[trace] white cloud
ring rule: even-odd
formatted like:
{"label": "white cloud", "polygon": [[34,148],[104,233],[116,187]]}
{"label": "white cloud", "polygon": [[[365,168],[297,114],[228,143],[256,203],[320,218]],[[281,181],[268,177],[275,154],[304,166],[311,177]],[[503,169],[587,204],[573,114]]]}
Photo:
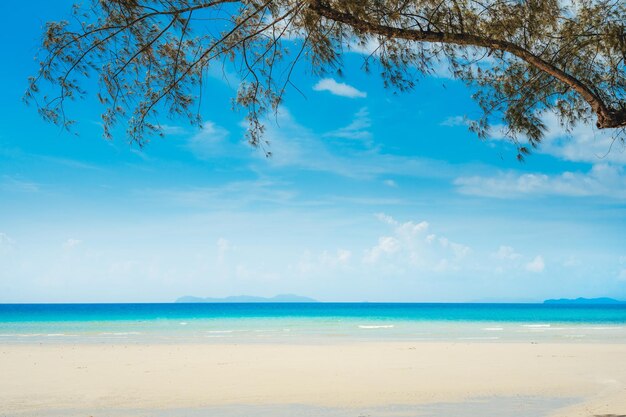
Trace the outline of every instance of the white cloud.
{"label": "white cloud", "polygon": [[350,50],[356,53],[366,55],[370,55],[374,53],[380,47],[380,43],[378,38],[369,36],[365,39],[354,39],[347,44]]}
{"label": "white cloud", "polygon": [[[78,161],[70,158],[64,158],[45,155],[31,155],[34,157],[39,158],[45,161],[65,166],[76,169],[81,169],[95,171],[103,171],[102,167],[92,164],[86,163],[82,161]],[[131,150],[135,150],[133,147]]]}
{"label": "white cloud", "polygon": [[227,140],[229,133],[226,129],[209,121],[205,121],[200,130],[188,140],[187,145],[188,149],[199,159],[209,159],[226,155],[232,156],[236,156],[236,151],[233,147]]}
{"label": "white cloud", "polygon": [[218,254],[217,256],[218,260],[218,262],[223,262],[227,253],[232,249],[232,245],[229,241],[222,237],[220,237],[216,242]]}
{"label": "white cloud", "polygon": [[359,140],[371,146],[372,135],[369,129],[371,126],[371,120],[369,116],[369,112],[367,108],[363,107],[356,113],[352,122],[346,126],[324,134],[326,136]]}
{"label": "white cloud", "polygon": [[11,253],[15,245],[15,241],[8,236],[7,234],[3,233],[0,232],[0,255]]}
{"label": "white cloud", "polygon": [[347,84],[338,82],[333,79],[329,78],[325,78],[317,82],[313,87],[313,90],[318,91],[327,91],[334,95],[350,98],[364,98],[368,95],[364,92],[359,90],[354,87]]}
{"label": "white cloud", "polygon": [[545,263],[543,257],[539,255],[538,254],[533,260],[528,263],[527,263],[525,267],[527,271],[535,273],[539,273],[544,271],[545,267]]}
{"label": "white cloud", "polygon": [[[377,146],[353,147],[347,151],[336,146],[331,148],[328,140],[322,139],[330,133],[319,134],[298,123],[284,106],[279,110],[278,123],[271,119],[265,120],[266,131],[265,138],[269,140],[273,158],[264,158],[264,165],[269,165],[278,168],[291,167],[314,171],[327,172],[346,177],[364,179],[375,178],[382,175],[398,175],[418,177],[450,177],[452,169],[450,165],[443,161],[433,160],[412,156],[405,156],[383,153]],[[364,113],[360,111],[355,115],[354,119],[358,119]],[[349,124],[355,124],[353,119]]]}
{"label": "white cloud", "polygon": [[[535,153],[546,154],[568,161],[595,164],[612,164],[620,166],[626,164],[626,144],[616,138],[617,131],[610,129],[599,130],[591,123],[585,123],[581,122],[572,127],[569,131],[560,125],[558,116],[551,112],[543,115],[542,120],[547,128],[543,139]],[[492,141],[510,140],[505,134],[506,126],[502,124],[495,124],[490,126],[488,137]],[[463,116],[458,115],[448,117],[439,124],[448,127],[461,126],[469,126],[470,120]],[[525,140],[520,138],[521,143]]]}
{"label": "white cloud", "polygon": [[376,264],[385,268],[401,268],[402,270],[417,269],[441,272],[460,269],[460,262],[469,255],[471,250],[468,246],[451,241],[446,237],[431,233],[429,223],[425,221],[417,222],[409,221],[401,223],[388,215],[379,212],[376,216],[379,220],[392,228],[392,235],[380,236],[376,245],[364,251],[363,260],[364,264]]}
{"label": "white cloud", "polygon": [[441,122],[440,125],[443,126],[451,127],[458,126],[467,126],[469,125],[468,120],[465,116],[461,116],[457,115],[458,116],[452,116],[448,117]]}
{"label": "white cloud", "polygon": [[394,188],[398,188],[398,185],[396,181],[389,179],[385,180],[384,179],[383,183],[388,186]]}
{"label": "white cloud", "polygon": [[166,135],[181,135],[189,133],[188,129],[185,128],[181,126],[162,124],[158,126],[161,128],[163,134]]}
{"label": "white cloud", "polygon": [[205,72],[207,76],[220,81],[227,85],[231,89],[235,92],[237,91],[238,87],[241,83],[241,78],[238,73],[234,66],[226,64],[228,65],[214,65],[208,66]]}
{"label": "white cloud", "polygon": [[450,249],[453,253],[456,258],[462,258],[466,256],[470,253],[470,248],[467,246],[458,243],[452,242],[448,239],[444,237],[440,237],[438,240],[439,245],[443,248]]}
{"label": "white cloud", "polygon": [[537,173],[524,174],[516,172],[511,172],[490,176],[481,176],[459,177],[453,182],[462,194],[496,198],[520,198],[531,195],[555,195],[575,197],[595,197],[599,196],[620,199],[626,198],[626,174],[622,167],[606,164],[596,164],[587,172],[573,172],[567,171],[557,175],[552,175]]}
{"label": "white cloud", "polygon": [[390,216],[383,213],[377,213],[375,215],[378,220],[389,225],[395,226],[399,224],[394,218]]}
{"label": "white cloud", "polygon": [[319,258],[321,265],[328,267],[334,267],[348,264],[352,256],[352,252],[349,250],[343,249],[339,249],[334,253],[327,251],[323,251]]}
{"label": "white cloud", "polygon": [[[430,57],[431,69],[429,75],[436,78],[452,79],[453,75],[450,71],[447,60],[443,57],[437,56],[433,46],[426,44],[422,44],[410,42],[403,46],[414,49],[416,53],[424,52],[424,55]],[[371,56],[377,59],[382,48],[380,40],[376,37],[369,36],[364,39],[360,39],[354,38],[348,42],[348,47],[350,51],[369,57]],[[467,51],[473,54],[469,59],[473,61],[479,56],[483,55],[481,50]],[[491,60],[483,57],[483,61],[488,62]]]}
{"label": "white cloud", "polygon": [[339,249],[337,252],[337,260],[338,262],[343,264],[347,263],[350,259],[352,254],[351,251],[343,249]]}
{"label": "white cloud", "polygon": [[503,245],[499,247],[498,251],[493,254],[493,255],[496,259],[505,260],[515,260],[520,258],[521,254],[517,253],[512,247]]}
{"label": "white cloud", "polygon": [[240,209],[248,204],[261,202],[283,205],[294,203],[295,192],[285,188],[286,183],[262,179],[257,180],[228,182],[218,186],[194,187],[180,187],[160,189],[148,189],[139,191],[140,197],[153,201],[167,202],[174,205],[218,208],[223,209]]}
{"label": "white cloud", "polygon": [[0,182],[0,190],[3,190],[13,192],[34,193],[40,191],[40,185],[34,182],[25,180],[15,176],[3,175]]}
{"label": "white cloud", "polygon": [[8,235],[4,233],[0,233],[0,245],[4,246],[5,245],[12,245],[14,242]]}
{"label": "white cloud", "polygon": [[569,256],[563,261],[562,266],[566,268],[573,268],[581,266],[582,262],[578,258],[571,256]]}
{"label": "white cloud", "polygon": [[368,263],[372,263],[378,261],[382,254],[391,254],[396,252],[400,249],[400,245],[399,241],[395,238],[390,236],[384,236],[379,238],[377,245],[366,251],[364,257],[364,261]]}
{"label": "white cloud", "polygon": [[[465,116],[456,115],[448,117],[441,122],[439,126],[452,127],[462,126],[468,128],[470,128],[472,120]],[[510,138],[505,134],[506,130],[506,126],[502,124],[496,124],[489,126],[488,139],[493,140],[510,140]]]}
{"label": "white cloud", "polygon": [[603,164],[610,163],[622,165],[626,163],[626,149],[623,143],[615,139],[616,131],[609,129],[599,130],[591,123],[579,123],[568,132],[560,126],[557,116],[549,112],[543,119],[547,129],[545,138],[540,147],[539,152],[549,154],[565,160],[577,162],[585,162],[595,164]]}
{"label": "white cloud", "polygon": [[67,249],[71,249],[76,247],[82,244],[82,240],[77,239],[73,238],[69,238],[63,243],[63,247]]}

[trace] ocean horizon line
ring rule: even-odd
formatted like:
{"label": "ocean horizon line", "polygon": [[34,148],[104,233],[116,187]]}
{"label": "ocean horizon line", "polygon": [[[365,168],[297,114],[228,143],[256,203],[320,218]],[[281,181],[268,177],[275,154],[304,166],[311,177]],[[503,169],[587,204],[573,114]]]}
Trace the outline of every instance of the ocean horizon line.
{"label": "ocean horizon line", "polygon": [[598,305],[613,305],[626,304],[626,300],[611,299],[611,301],[601,302],[576,302],[577,299],[547,299],[542,301],[330,301],[318,300],[305,302],[301,301],[207,301],[191,302],[169,301],[110,301],[88,302],[82,301],[40,302],[0,302],[0,305],[167,305],[212,304],[224,305],[225,304],[342,304],[381,304],[430,305],[537,305],[583,305],[587,306]]}

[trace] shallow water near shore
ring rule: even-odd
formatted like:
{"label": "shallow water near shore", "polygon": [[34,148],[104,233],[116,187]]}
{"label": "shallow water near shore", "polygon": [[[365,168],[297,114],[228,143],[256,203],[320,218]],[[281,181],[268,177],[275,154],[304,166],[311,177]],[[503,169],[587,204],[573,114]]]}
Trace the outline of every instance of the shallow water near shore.
{"label": "shallow water near shore", "polygon": [[94,304],[0,305],[0,343],[177,343],[181,342],[212,343],[270,342],[275,343],[324,342],[342,340],[464,341],[597,342],[626,343],[626,305],[584,305],[504,304],[401,304],[369,303],[308,303],[296,304],[267,303],[263,304]]}

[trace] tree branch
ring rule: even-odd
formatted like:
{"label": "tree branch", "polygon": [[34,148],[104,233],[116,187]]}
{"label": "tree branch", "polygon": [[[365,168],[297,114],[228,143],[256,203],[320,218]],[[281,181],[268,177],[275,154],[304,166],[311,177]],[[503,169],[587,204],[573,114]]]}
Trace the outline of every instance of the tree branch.
{"label": "tree branch", "polygon": [[311,0],[310,9],[327,19],[346,24],[350,26],[359,32],[374,34],[392,38],[421,42],[455,44],[453,45],[483,47],[492,50],[498,50],[509,53],[557,79],[578,93],[590,106],[592,110],[597,116],[596,126],[600,129],[626,127],[626,109],[613,109],[606,105],[602,99],[583,82],[526,49],[508,41],[484,37],[468,33],[455,33],[427,30],[419,30],[394,27],[371,22],[357,17],[351,14],[335,9],[322,0]]}

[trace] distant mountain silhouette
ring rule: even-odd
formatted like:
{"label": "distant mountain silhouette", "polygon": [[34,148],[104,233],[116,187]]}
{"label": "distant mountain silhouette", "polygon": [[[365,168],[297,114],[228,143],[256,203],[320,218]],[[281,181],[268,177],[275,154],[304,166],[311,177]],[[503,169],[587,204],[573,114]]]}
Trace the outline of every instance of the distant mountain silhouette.
{"label": "distant mountain silhouette", "polygon": [[191,296],[184,296],[177,299],[175,303],[310,303],[319,302],[311,298],[292,294],[280,294],[273,297],[266,298],[266,297],[251,296],[247,295],[231,296],[220,298],[216,298],[206,297],[206,298]]}
{"label": "distant mountain silhouette", "polygon": [[570,299],[549,299],[544,301],[544,304],[626,304],[626,301],[622,301],[610,298],[605,297],[597,298],[593,298],[589,299],[580,297],[582,298]]}

